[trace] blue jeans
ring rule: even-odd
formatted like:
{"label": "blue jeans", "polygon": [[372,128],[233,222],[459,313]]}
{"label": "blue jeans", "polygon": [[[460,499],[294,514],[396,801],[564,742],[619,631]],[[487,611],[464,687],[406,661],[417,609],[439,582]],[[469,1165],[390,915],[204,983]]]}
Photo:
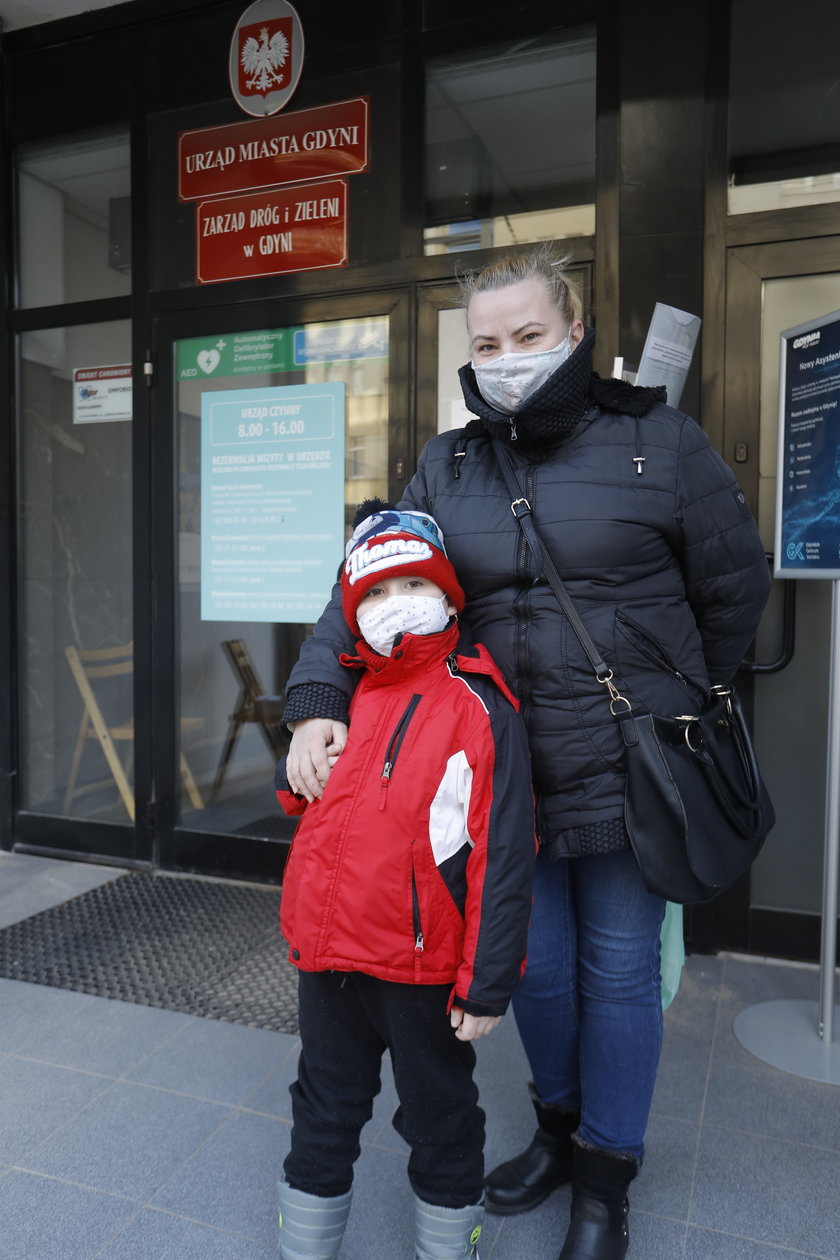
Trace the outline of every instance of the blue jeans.
{"label": "blue jeans", "polygon": [[631,1153],[640,1161],[662,1041],[659,937],[666,901],[644,889],[636,859],[630,851],[552,861],[542,849],[537,858],[526,971],[513,997],[514,1012],[539,1097],[542,1102],[581,1107],[580,1138],[600,1148]]}

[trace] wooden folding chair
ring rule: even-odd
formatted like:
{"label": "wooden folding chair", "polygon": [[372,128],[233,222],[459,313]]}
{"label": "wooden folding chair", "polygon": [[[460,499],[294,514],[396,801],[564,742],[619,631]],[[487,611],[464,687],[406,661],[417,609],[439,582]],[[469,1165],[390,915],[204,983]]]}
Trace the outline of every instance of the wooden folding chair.
{"label": "wooden folding chair", "polygon": [[[135,819],[134,794],[128,777],[133,755],[134,729],[133,720],[113,724],[106,721],[93,684],[101,680],[133,676],[133,643],[108,648],[83,650],[71,645],[65,648],[68,663],[82,698],[83,708],[64,799],[64,813],[69,815],[74,800],[81,795],[100,790],[109,784],[109,778],[78,786],[78,777],[85,745],[89,739],[98,741],[122,801],[131,820]],[[200,809],[204,807],[204,802],[184,754],[180,753],[180,771],[193,807]],[[181,718],[181,734],[197,730],[202,724],[202,719],[197,717]],[[116,747],[120,744],[128,745],[125,761],[121,760]]]}
{"label": "wooden folding chair", "polygon": [[213,800],[221,787],[243,724],[257,723],[275,762],[288,748],[288,735],[281,723],[283,696],[266,694],[243,640],[235,639],[222,642],[221,646],[239,683],[239,692],[233,713],[229,717],[229,726],[210,796]]}

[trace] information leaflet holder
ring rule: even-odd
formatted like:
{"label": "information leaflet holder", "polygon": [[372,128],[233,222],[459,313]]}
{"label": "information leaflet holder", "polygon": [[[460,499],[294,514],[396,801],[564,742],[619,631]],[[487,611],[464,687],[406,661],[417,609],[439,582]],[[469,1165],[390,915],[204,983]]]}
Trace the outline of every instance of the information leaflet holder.
{"label": "information leaflet holder", "polygon": [[733,1028],[740,1043],[758,1058],[794,1075],[840,1085],[840,1043],[834,1040],[835,1015],[835,978],[840,840],[840,310],[781,332],[780,344],[779,432],[774,575],[790,579],[824,579],[832,582],[825,829],[819,1003],[788,1000],[759,1003],[739,1013]]}

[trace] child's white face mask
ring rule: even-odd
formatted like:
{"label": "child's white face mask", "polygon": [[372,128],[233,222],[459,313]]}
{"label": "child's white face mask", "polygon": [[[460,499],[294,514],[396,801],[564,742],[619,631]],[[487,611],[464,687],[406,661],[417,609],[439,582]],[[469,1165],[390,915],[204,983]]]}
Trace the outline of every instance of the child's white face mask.
{"label": "child's white face mask", "polygon": [[571,341],[571,328],[563,341],[557,346],[549,350],[529,352],[508,352],[487,363],[474,364],[473,368],[480,393],[490,405],[507,414],[515,411],[544,384],[548,377],[568,359],[575,347]]}
{"label": "child's white face mask", "polygon": [[450,614],[447,610],[448,597],[444,594],[441,598],[417,595],[395,595],[376,603],[370,610],[356,615],[361,635],[375,651],[389,657],[397,635],[406,633],[425,635],[442,631],[448,623]]}

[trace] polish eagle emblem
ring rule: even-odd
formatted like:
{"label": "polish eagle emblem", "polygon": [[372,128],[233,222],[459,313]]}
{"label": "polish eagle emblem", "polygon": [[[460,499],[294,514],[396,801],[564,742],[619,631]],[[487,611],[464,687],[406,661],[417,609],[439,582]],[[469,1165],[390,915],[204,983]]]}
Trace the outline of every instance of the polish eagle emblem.
{"label": "polish eagle emblem", "polygon": [[284,67],[289,54],[289,42],[285,34],[279,29],[269,38],[268,27],[262,27],[259,33],[259,40],[250,35],[243,43],[241,51],[241,65],[247,77],[246,84],[247,90],[265,93],[283,86],[283,75],[279,72]]}

